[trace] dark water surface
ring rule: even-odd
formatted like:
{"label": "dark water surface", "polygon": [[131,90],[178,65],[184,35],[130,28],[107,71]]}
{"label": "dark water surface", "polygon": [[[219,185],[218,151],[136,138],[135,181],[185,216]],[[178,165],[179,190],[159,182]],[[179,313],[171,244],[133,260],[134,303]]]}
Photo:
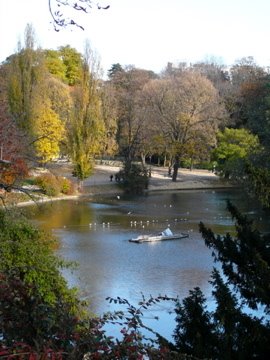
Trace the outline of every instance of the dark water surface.
{"label": "dark water surface", "polygon": [[[213,264],[210,250],[206,248],[198,230],[198,225],[201,220],[216,232],[222,234],[228,231],[233,231],[233,225],[230,215],[226,209],[226,200],[230,199],[240,210],[256,220],[261,230],[267,227],[267,219],[260,209],[257,203],[238,190],[200,190],[195,191],[161,192],[152,193],[144,197],[134,198],[98,197],[94,200],[62,201],[44,205],[41,212],[36,211],[34,218],[42,227],[50,229],[60,238],[59,255],[65,259],[78,262],[78,269],[72,273],[66,270],[64,273],[70,285],[79,287],[82,298],[89,300],[91,311],[100,314],[116,308],[104,299],[108,296],[126,298],[135,305],[141,298],[141,292],[146,296],[164,295],[183,298],[196,286],[200,287],[211,305],[211,287],[208,283]],[[147,311],[146,317],[149,324],[166,336],[172,331],[173,323],[171,312],[173,308],[173,303],[165,303]],[[173,232],[189,232],[189,238],[164,242],[139,244],[131,243],[127,240],[143,233],[154,233],[162,230],[169,224]],[[153,320],[156,315],[160,318],[158,324]]]}

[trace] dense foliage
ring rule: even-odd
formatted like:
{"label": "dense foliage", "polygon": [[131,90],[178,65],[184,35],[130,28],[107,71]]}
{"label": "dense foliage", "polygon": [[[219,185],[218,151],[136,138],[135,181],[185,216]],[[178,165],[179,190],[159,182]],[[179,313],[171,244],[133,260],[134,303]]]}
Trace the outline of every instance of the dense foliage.
{"label": "dense foliage", "polygon": [[217,146],[214,150],[212,154],[213,159],[217,161],[218,165],[217,171],[223,176],[228,178],[233,176],[234,180],[239,179],[244,176],[246,171],[245,167],[248,162],[250,157],[255,155],[259,153],[260,149],[259,141],[258,136],[252,134],[249,130],[245,129],[240,129],[226,128],[222,131],[218,132],[217,137]]}
{"label": "dense foliage", "polygon": [[19,342],[42,349],[50,347],[65,350],[69,349],[79,318],[82,314],[82,306],[74,291],[68,288],[66,282],[61,274],[60,270],[65,264],[54,255],[55,241],[50,235],[42,232],[23,220],[16,220],[16,214],[11,216],[1,211],[0,216],[0,313],[0,322],[1,346],[12,346]]}
{"label": "dense foliage", "polygon": [[148,187],[150,172],[150,170],[137,164],[131,163],[126,162],[124,168],[116,174],[116,179],[120,187],[123,188],[124,192],[128,194],[143,194]]}

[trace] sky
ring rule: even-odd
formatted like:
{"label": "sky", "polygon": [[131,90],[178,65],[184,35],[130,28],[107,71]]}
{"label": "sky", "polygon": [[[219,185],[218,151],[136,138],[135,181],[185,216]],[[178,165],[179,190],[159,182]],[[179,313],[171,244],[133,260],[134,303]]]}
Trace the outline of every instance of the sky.
{"label": "sky", "polygon": [[110,69],[112,64],[119,63],[123,66],[128,65],[133,65],[138,68],[152,70],[158,73],[166,67],[167,63],[171,62],[176,65],[180,62],[189,62],[205,61],[213,58],[217,61],[229,66],[242,57],[252,56],[259,65],[270,66],[270,52],[269,48],[270,30],[270,0],[98,0],[101,5],[110,5],[109,10],[98,10],[93,8],[90,14],[76,13],[74,17],[85,28],[84,32],[78,28],[67,28],[55,33],[52,23],[48,6],[48,0],[0,0],[0,62],[4,61],[8,56],[16,52],[19,40],[23,43],[25,30],[27,23],[32,24],[35,30],[37,45],[45,49],[56,49],[60,46],[70,45],[83,54],[86,40],[90,42],[92,48],[99,57],[105,73]]}

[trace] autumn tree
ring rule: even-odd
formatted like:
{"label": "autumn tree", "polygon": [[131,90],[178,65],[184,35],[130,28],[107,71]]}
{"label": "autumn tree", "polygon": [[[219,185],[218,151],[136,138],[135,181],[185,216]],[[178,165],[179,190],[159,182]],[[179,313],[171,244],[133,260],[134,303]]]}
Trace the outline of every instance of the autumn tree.
{"label": "autumn tree", "polygon": [[218,93],[209,80],[197,73],[192,71],[184,71],[177,75],[160,79],[154,80],[147,85],[148,98],[152,113],[152,119],[157,122],[159,127],[171,150],[171,156],[175,162],[173,181],[176,181],[179,162],[187,153],[187,149],[194,145],[196,141],[203,141],[207,143],[209,147],[215,145],[216,139],[216,134],[220,120],[224,117],[223,108],[219,101]]}
{"label": "autumn tree", "polygon": [[242,58],[235,62],[235,64],[230,68],[230,72],[231,80],[232,84],[236,86],[240,86],[245,83],[250,82],[252,82],[257,79],[265,75],[265,71],[262,67],[257,64],[252,56],[248,56],[250,57],[246,57]]}
{"label": "autumn tree", "polygon": [[105,129],[104,126],[104,120],[102,117],[102,112],[98,77],[99,65],[97,58],[88,45],[86,45],[83,66],[79,84],[75,86],[72,92],[73,103],[67,131],[68,133],[68,141],[69,151],[74,167],[74,175],[81,181],[88,177],[92,173],[94,164],[94,157],[101,152]]}
{"label": "autumn tree", "polygon": [[57,143],[58,141],[59,152],[61,156],[68,155],[67,134],[66,130],[68,121],[70,117],[71,109],[72,105],[71,92],[70,87],[65,83],[54,77],[55,76],[48,75],[46,83],[46,95],[48,96],[48,100],[50,105],[50,111],[56,115],[58,119],[59,125],[61,125],[62,129],[59,134]]}
{"label": "autumn tree", "polygon": [[57,114],[51,108],[49,102],[43,101],[39,106],[37,111],[35,115],[35,123],[33,127],[36,138],[35,143],[36,156],[39,158],[41,163],[45,164],[50,161],[58,157],[60,153],[60,142],[63,138],[64,128],[62,123]]}
{"label": "autumn tree", "polygon": [[5,65],[0,68],[0,142],[0,185],[2,193],[2,200],[6,196],[5,190],[10,191],[12,186],[18,186],[20,182],[28,173],[28,168],[26,160],[26,150],[27,144],[23,132],[19,130],[15,122],[11,117],[8,110],[8,100],[7,91],[8,93],[7,70]]}
{"label": "autumn tree", "polygon": [[257,83],[259,79],[263,78],[266,74],[264,69],[256,64],[253,57],[247,57],[239,60],[231,67],[229,72],[230,78],[230,85],[223,97],[225,102],[226,108],[230,116],[231,122],[231,126],[235,127],[239,127],[246,126],[247,119],[242,96],[242,89],[243,89],[250,84]]}
{"label": "autumn tree", "polygon": [[204,61],[191,64],[191,68],[198,72],[203,76],[210,80],[217,90],[222,93],[223,91],[224,86],[229,83],[230,79],[230,75],[227,67],[215,58],[211,58]]}
{"label": "autumn tree", "polygon": [[101,105],[102,117],[104,120],[105,130],[104,139],[102,145],[102,149],[101,151],[102,155],[111,156],[118,154],[117,132],[118,128],[118,105],[116,93],[116,89],[114,87],[111,82],[103,82],[100,93],[101,101]]}
{"label": "autumn tree", "polygon": [[150,79],[154,77],[153,73],[145,70],[137,69],[132,67],[128,67],[123,71],[118,66],[111,76],[111,81],[116,90],[116,94],[118,102],[118,141],[120,154],[124,155],[126,163],[131,163],[138,155],[140,150],[142,139],[145,133],[145,125],[148,120],[144,97],[142,95],[142,91],[144,86]]}
{"label": "autumn tree", "polygon": [[259,137],[261,143],[265,146],[269,147],[270,133],[269,117],[270,103],[270,91],[269,87],[270,83],[270,78],[269,74],[262,75],[260,72],[260,76],[251,80],[247,81],[241,85],[240,91],[239,95],[240,95],[239,101],[241,102],[241,118],[244,126],[252,132]]}
{"label": "autumn tree", "polygon": [[[8,64],[10,70],[9,81],[9,106],[11,115],[28,140],[30,155],[33,160],[35,155],[43,164],[59,156],[64,138],[64,127],[69,113],[70,105],[70,96],[68,88],[61,80],[74,83],[76,78],[76,73],[80,67],[80,57],[78,53],[69,48],[63,48],[61,53],[64,60],[58,61],[58,65],[53,67],[47,60],[52,58],[57,60],[56,54],[60,57],[60,53],[50,53],[51,57],[44,51],[35,49],[35,40],[34,31],[31,25],[27,25],[25,35],[25,42],[24,47],[19,49],[19,52],[11,57]],[[76,61],[72,60],[74,54]],[[62,76],[58,75],[62,72]]]}
{"label": "autumn tree", "polygon": [[232,78],[232,87],[230,92],[232,107],[231,117],[233,120],[232,124],[237,127],[243,127],[247,129],[256,136],[257,136],[261,145],[261,151],[249,157],[249,161],[245,168],[242,178],[245,180],[245,184],[251,192],[256,193],[256,195],[266,206],[270,197],[269,184],[270,171],[269,154],[269,148],[270,130],[268,118],[269,118],[269,100],[270,96],[269,87],[269,75],[266,70],[257,65],[251,57],[241,60],[231,68]]}
{"label": "autumn tree", "polygon": [[9,88],[9,105],[11,114],[20,128],[25,131],[28,135],[32,135],[32,130],[33,120],[32,111],[34,107],[33,100],[34,94],[38,91],[38,87],[42,80],[42,73],[40,63],[40,55],[39,51],[35,51],[35,35],[33,27],[28,24],[25,31],[25,43],[22,49],[19,43],[18,53],[14,55],[9,59],[10,63]]}

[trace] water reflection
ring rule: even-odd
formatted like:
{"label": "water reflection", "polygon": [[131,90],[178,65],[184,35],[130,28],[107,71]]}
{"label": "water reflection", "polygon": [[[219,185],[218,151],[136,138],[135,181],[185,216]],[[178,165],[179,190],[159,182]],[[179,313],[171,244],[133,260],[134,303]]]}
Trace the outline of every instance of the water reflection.
{"label": "water reflection", "polygon": [[[104,299],[108,296],[113,297],[121,296],[136,304],[141,298],[141,294],[156,296],[160,294],[182,298],[188,295],[189,290],[199,285],[210,302],[211,294],[211,288],[208,281],[213,266],[213,262],[210,251],[206,248],[198,230],[198,224],[201,220],[216,232],[223,233],[233,230],[231,217],[226,210],[226,200],[230,199],[244,212],[257,219],[259,227],[264,228],[268,222],[254,200],[249,200],[246,195],[234,190],[226,191],[219,191],[190,191],[154,193],[144,197],[130,199],[111,197],[97,197],[94,202],[87,199],[80,201],[65,201],[43,205],[42,212],[36,211],[34,218],[45,228],[53,229],[54,233],[60,238],[60,244],[59,255],[68,260],[76,261],[79,265],[75,272],[65,271],[64,274],[72,286],[77,286],[81,289],[82,297],[89,300],[93,311],[99,313],[114,309],[114,305],[110,304]],[[132,237],[136,237],[140,233],[151,233],[162,230],[169,224],[174,232],[184,231],[189,232],[190,237],[185,239],[151,244],[134,244],[127,241]],[[157,311],[166,323],[169,321],[168,313],[172,310],[172,305],[163,304],[148,315],[150,320]]]}

